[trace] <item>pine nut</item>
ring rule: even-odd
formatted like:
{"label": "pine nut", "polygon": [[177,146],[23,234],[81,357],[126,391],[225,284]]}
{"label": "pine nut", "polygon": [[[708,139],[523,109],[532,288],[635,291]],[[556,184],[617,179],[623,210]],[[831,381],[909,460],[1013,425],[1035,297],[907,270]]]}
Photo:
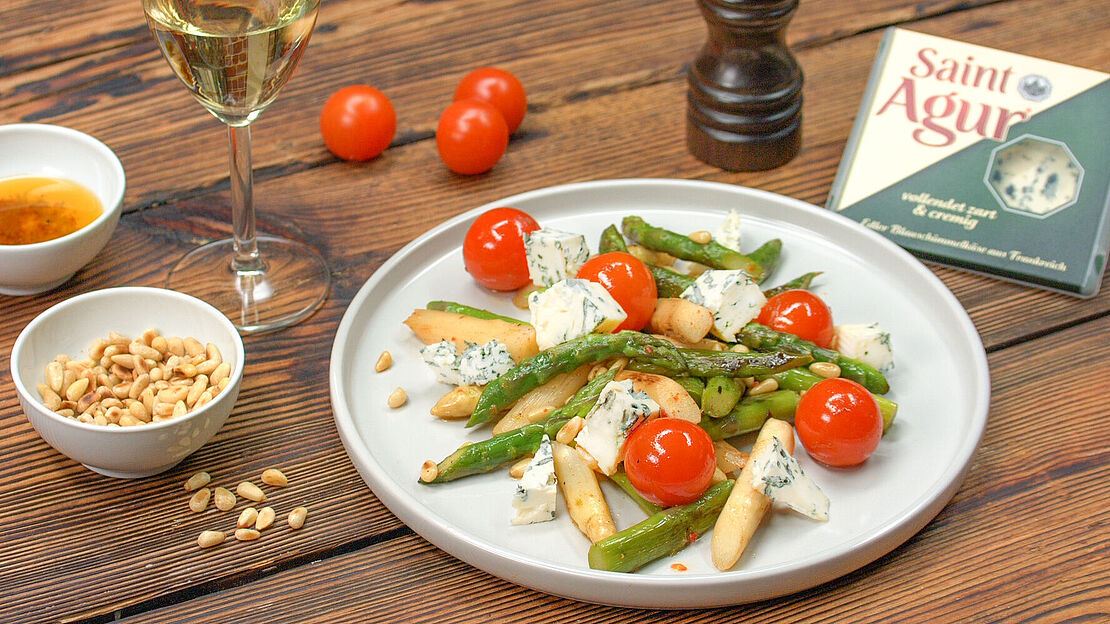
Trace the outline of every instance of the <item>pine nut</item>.
{"label": "pine nut", "polygon": [[214,369],[210,377],[210,383],[216,385],[221,384],[224,380],[229,378],[231,370],[229,362],[222,362]]}
{"label": "pine nut", "polygon": [[777,381],[773,378],[768,378],[758,383],[749,389],[748,394],[750,396],[754,396],[769,393],[777,390],[779,386]]}
{"label": "pine nut", "polygon": [[390,368],[392,364],[392,358],[391,354],[388,350],[382,352],[375,365],[375,372],[382,372]]}
{"label": "pine nut", "polygon": [[99,360],[103,355],[104,350],[109,344],[107,340],[100,338],[94,340],[88,351],[89,357],[94,360]]}
{"label": "pine nut", "polygon": [[214,503],[217,508],[222,511],[228,511],[234,507],[237,501],[235,495],[230,491],[222,487],[217,487],[214,492]]}
{"label": "pine nut", "polygon": [[204,345],[194,338],[190,337],[183,338],[183,344],[185,355],[193,356],[205,353],[205,349]]}
{"label": "pine nut", "polygon": [[533,457],[532,455],[527,455],[515,463],[510,469],[509,473],[512,478],[522,478],[526,468],[531,461]]}
{"label": "pine nut", "polygon": [[739,344],[732,345],[729,349],[729,351],[740,353],[747,353],[751,351],[750,348],[745,345],[737,343]]}
{"label": "pine nut", "polygon": [[307,513],[308,511],[306,507],[300,506],[290,512],[287,519],[289,527],[294,530],[302,528],[306,520]]}
{"label": "pine nut", "polygon": [[200,513],[206,510],[210,501],[212,494],[208,487],[203,487],[197,491],[189,498],[189,507],[193,512]]}
{"label": "pine nut", "polygon": [[826,379],[839,377],[841,374],[841,368],[836,363],[828,362],[814,362],[809,365],[810,371],[819,376]]}
{"label": "pine nut", "polygon": [[446,393],[430,410],[430,414],[444,420],[456,420],[470,417],[482,392],[482,388],[474,385],[462,385],[454,388]]}
{"label": "pine nut", "polygon": [[258,511],[255,524],[255,528],[259,531],[265,530],[274,524],[276,517],[276,511],[271,507],[267,506]]}
{"label": "pine nut", "polygon": [[280,487],[288,486],[288,479],[279,469],[271,468],[262,472],[261,479],[265,484]]}
{"label": "pine nut", "polygon": [[575,416],[562,426],[556,435],[556,441],[562,444],[569,445],[575,438],[584,426],[584,419],[579,416]]}
{"label": "pine nut", "polygon": [[219,531],[206,530],[201,533],[198,538],[198,546],[202,548],[211,548],[224,542],[226,538],[226,533]]}
{"label": "pine nut", "polygon": [[186,397],[186,405],[190,407],[194,406],[202,393],[207,389],[208,383],[208,378],[204,375],[197,375],[194,380],[193,384],[188,389]]}
{"label": "pine nut", "polygon": [[398,387],[390,394],[387,400],[388,407],[396,409],[404,405],[407,401],[407,395],[403,388]]}
{"label": "pine nut", "polygon": [[184,484],[184,489],[187,491],[193,491],[208,484],[211,480],[211,475],[205,471],[194,473]]}
{"label": "pine nut", "polygon": [[183,341],[183,339],[179,337],[166,337],[166,352],[174,355],[181,356],[185,355],[185,351]]}
{"label": "pine nut", "polygon": [[426,482],[432,482],[438,475],[438,466],[436,462],[429,459],[422,464],[420,476],[421,481]]}
{"label": "pine nut", "polygon": [[266,500],[266,495],[258,486],[248,481],[243,481],[238,484],[236,488],[236,493],[242,497],[255,502],[262,502]]}
{"label": "pine nut", "polygon": [[62,384],[64,380],[64,369],[62,365],[56,361],[52,361],[47,366],[46,373],[47,383],[51,390],[56,394],[62,391]]}
{"label": "pine nut", "polygon": [[240,528],[235,531],[235,538],[239,541],[251,541],[258,540],[261,536],[260,532],[254,529],[246,528]]}
{"label": "pine nut", "polygon": [[65,396],[68,400],[77,401],[84,395],[89,386],[89,380],[83,377],[75,380],[65,391]]}
{"label": "pine nut", "polygon": [[162,360],[162,354],[155,349],[140,342],[134,341],[128,345],[128,352],[134,355],[137,355],[145,359],[160,361]]}
{"label": "pine nut", "polygon": [[692,241],[698,244],[708,244],[712,239],[712,235],[709,231],[701,230],[689,234],[688,238]]}
{"label": "pine nut", "polygon": [[248,528],[254,526],[259,516],[259,512],[253,507],[247,507],[242,511],[237,520],[237,528]]}
{"label": "pine nut", "polygon": [[208,360],[213,360],[218,364],[223,362],[222,355],[217,345],[208,342],[204,350]]}
{"label": "pine nut", "polygon": [[52,411],[56,411],[62,407],[62,400],[60,396],[46,384],[38,384],[37,388],[45,406]]}
{"label": "pine nut", "polygon": [[715,484],[728,480],[727,476],[719,467],[714,469],[714,473],[711,479],[711,483]]}

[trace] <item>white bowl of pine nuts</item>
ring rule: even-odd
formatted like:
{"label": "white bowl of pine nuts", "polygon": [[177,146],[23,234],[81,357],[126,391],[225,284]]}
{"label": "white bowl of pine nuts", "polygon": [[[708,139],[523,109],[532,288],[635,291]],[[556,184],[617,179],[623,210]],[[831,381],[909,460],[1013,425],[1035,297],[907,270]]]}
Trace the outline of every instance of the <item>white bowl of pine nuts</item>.
{"label": "white bowl of pine nuts", "polygon": [[242,339],[230,321],[215,308],[196,298],[170,290],[141,287],[120,287],[85,293],[51,307],[30,322],[15,341],[9,367],[24,413],[43,439],[61,453],[105,476],[128,478],[149,476],[168,470],[211,439],[229,417],[239,392],[245,357]]}

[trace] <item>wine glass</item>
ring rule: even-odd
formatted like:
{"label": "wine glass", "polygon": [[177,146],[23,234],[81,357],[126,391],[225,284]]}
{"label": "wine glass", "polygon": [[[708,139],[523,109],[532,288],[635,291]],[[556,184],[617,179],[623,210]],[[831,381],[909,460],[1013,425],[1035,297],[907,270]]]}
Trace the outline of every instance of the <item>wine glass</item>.
{"label": "wine glass", "polygon": [[292,74],[303,53],[315,23],[320,0],[142,0],[147,21],[163,55],[182,82],[208,111],[228,126],[233,237],[209,243],[191,251],[171,269],[166,287],[196,296],[222,310],[243,334],[270,331],[301,321],[321,305],[328,292],[331,276],[322,258],[311,247],[292,240],[256,234],[252,189],[250,124],[273,101]]}

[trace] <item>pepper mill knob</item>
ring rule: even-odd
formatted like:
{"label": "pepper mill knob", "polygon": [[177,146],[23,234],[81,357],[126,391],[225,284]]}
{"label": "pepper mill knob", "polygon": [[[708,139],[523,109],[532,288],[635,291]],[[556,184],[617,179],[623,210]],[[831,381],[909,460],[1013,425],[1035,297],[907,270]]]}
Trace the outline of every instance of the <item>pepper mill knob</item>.
{"label": "pepper mill knob", "polygon": [[732,171],[757,171],[778,167],[792,159],[800,149],[803,74],[800,67],[785,43],[784,31],[798,6],[798,0],[697,0],[708,28],[708,39],[688,73],[687,147],[694,156],[711,165]]}

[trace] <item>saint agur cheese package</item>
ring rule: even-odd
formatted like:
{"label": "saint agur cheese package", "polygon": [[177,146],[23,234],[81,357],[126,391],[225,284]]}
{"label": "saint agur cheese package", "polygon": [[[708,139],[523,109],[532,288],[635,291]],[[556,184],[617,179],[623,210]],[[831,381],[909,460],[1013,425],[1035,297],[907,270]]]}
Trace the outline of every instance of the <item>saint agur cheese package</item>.
{"label": "saint agur cheese package", "polygon": [[922,258],[1078,296],[1094,296],[1101,284],[1110,238],[1110,75],[1054,62],[892,27],[884,35],[856,121],[826,206],[882,234]]}

